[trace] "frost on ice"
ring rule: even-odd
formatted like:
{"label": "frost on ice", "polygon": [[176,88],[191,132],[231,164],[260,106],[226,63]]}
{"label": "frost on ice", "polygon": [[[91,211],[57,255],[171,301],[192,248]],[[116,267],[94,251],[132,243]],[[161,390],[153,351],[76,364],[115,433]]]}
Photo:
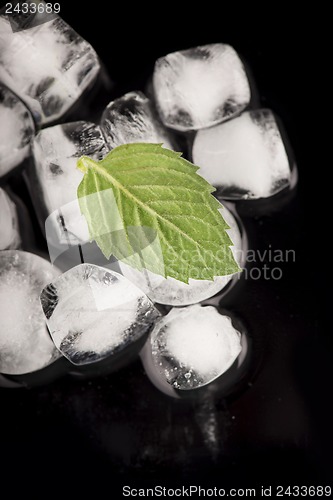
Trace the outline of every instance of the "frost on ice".
{"label": "frost on ice", "polygon": [[[66,23],[58,16],[37,26],[30,27],[26,26],[24,30],[13,31],[10,23],[2,10],[0,14],[0,49],[1,57],[0,62],[1,80],[27,104],[37,122],[43,124],[49,123],[62,117],[95,79],[100,69],[99,59],[90,44],[81,37]],[[23,19],[25,14],[20,14]]]}
{"label": "frost on ice", "polygon": [[19,247],[21,243],[19,228],[19,224],[17,211],[16,207],[14,203],[3,189],[0,188],[0,250],[15,249]]}
{"label": "frost on ice", "polygon": [[169,54],[157,60],[153,77],[154,92],[161,119],[166,126],[182,131],[193,130],[209,127],[227,119],[242,111],[248,104],[250,100],[250,88],[243,65],[238,55],[231,46],[223,44],[210,44]]}
{"label": "frost on ice", "polygon": [[203,307],[199,305],[195,305],[185,308],[174,308],[157,323],[151,334],[150,339],[153,361],[157,370],[164,379],[176,389],[185,390],[198,388],[211,382],[228,370],[241,352],[241,335],[233,326],[230,318],[219,313],[216,308],[209,306]]}
{"label": "frost on ice", "polygon": [[[170,277],[166,278],[145,269],[140,271],[120,261],[119,266],[123,274],[137,286],[153,301],[158,303],[176,306],[180,306],[197,303],[213,296],[223,289],[232,279],[233,275],[215,277],[213,281],[190,279],[188,284]],[[220,211],[223,217],[230,227],[227,231],[233,243],[231,248],[234,257],[240,266],[244,263],[242,262],[243,250],[243,240],[236,220],[232,213],[224,206]]]}
{"label": "frost on ice", "polygon": [[45,260],[38,256],[26,252],[14,250],[0,251],[0,314],[1,318],[0,337],[0,373],[16,375],[32,372],[46,367],[59,357],[59,353],[55,347],[48,333],[42,309],[39,300],[39,295],[45,284],[54,279],[58,272]]}
{"label": "frost on ice", "polygon": [[162,143],[166,148],[173,149],[173,140],[160,122],[153,109],[152,104],[148,98],[141,92],[130,92],[109,103],[104,112],[102,117],[101,124],[102,129],[105,134],[107,142],[110,148],[114,148],[122,144],[139,142],[156,143]]}
{"label": "frost on ice", "polygon": [[0,177],[6,174],[22,162],[29,153],[31,139],[34,133],[34,124],[31,115],[23,102],[5,86],[0,83]]}
{"label": "frost on ice", "polygon": [[103,359],[110,355],[123,349],[150,331],[159,314],[150,301],[139,289],[118,273],[105,268],[89,264],[82,264],[68,271],[46,287],[41,294],[41,301],[49,330],[55,344],[62,354],[74,364],[81,365],[92,363]]}
{"label": "frost on ice", "polygon": [[[100,127],[88,122],[79,121],[51,127],[42,130],[36,135],[33,145],[34,168],[30,171],[29,186],[42,227],[48,217],[52,214],[49,223],[54,225],[58,235],[62,234],[64,229],[69,227],[76,233],[79,240],[85,241],[89,240],[86,223],[80,211],[77,199],[77,188],[82,179],[83,174],[76,166],[78,158],[85,154],[96,160],[101,160],[108,151]],[[35,197],[38,191],[38,199]],[[38,187],[36,191],[36,182]]]}
{"label": "frost on ice", "polygon": [[206,130],[199,131],[195,137],[192,154],[194,163],[200,167],[198,173],[216,187],[218,196],[232,199],[263,198],[271,196],[290,185],[291,173],[288,157],[273,113],[267,109],[246,112],[234,119]]}

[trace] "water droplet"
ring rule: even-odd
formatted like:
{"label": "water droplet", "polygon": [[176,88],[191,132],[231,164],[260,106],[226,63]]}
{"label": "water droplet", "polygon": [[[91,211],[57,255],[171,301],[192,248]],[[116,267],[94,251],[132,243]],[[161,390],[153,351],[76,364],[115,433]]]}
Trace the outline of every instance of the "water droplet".
{"label": "water droplet", "polygon": [[188,373],[184,373],[186,374],[184,375],[186,379],[190,379],[191,375],[191,373],[190,372],[186,372]]}

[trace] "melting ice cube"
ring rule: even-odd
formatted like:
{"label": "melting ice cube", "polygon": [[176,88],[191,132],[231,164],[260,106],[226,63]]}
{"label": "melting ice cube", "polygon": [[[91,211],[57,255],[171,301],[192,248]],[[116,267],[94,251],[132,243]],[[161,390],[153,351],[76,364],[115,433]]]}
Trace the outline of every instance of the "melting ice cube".
{"label": "melting ice cube", "polygon": [[242,62],[235,51],[231,46],[223,44],[210,44],[169,54],[157,60],[153,77],[153,85],[158,109],[163,123],[167,126],[181,131],[194,130],[211,126],[229,118],[240,112],[248,105],[250,98],[250,88]]}
{"label": "melting ice cube", "polygon": [[37,14],[30,17],[26,23],[26,18],[22,12],[15,17],[15,23],[24,23],[24,29],[13,31],[11,23],[2,9],[0,13],[0,46],[1,58],[0,62],[1,80],[25,102],[32,112],[36,121],[42,124],[49,123],[62,117],[95,79],[100,69],[98,58],[91,45],[81,37],[65,22],[58,16],[51,16],[39,25],[35,18],[44,14]]}
{"label": "melting ice cube", "polygon": [[164,146],[171,149],[174,147],[173,140],[155,115],[151,102],[142,92],[130,92],[111,102],[105,110],[102,117],[101,126],[105,134],[109,147],[114,148],[122,144],[139,142],[158,143],[163,143]]}
{"label": "melting ice cube", "polygon": [[92,363],[103,359],[114,353],[120,351],[150,331],[159,314],[150,301],[140,290],[121,275],[109,269],[89,264],[82,264],[66,272],[44,289],[41,295],[41,301],[49,330],[55,344],[62,354],[74,364],[81,365]]}
{"label": "melting ice cube", "polygon": [[80,121],[51,127],[41,130],[35,138],[33,145],[34,168],[30,170],[28,183],[32,197],[34,201],[41,224],[43,228],[47,217],[53,214],[51,223],[55,225],[57,231],[61,234],[64,228],[71,227],[76,233],[78,238],[88,240],[86,221],[81,215],[77,200],[77,188],[84,174],[76,167],[77,161],[82,155],[87,155],[97,160],[102,159],[108,151],[101,131],[99,127],[91,123]]}
{"label": "melting ice cube", "polygon": [[[120,261],[119,266],[124,276],[125,276],[137,286],[153,301],[158,303],[176,306],[180,306],[197,303],[215,295],[225,287],[232,280],[233,275],[215,277],[213,281],[190,279],[188,284],[170,277],[166,278],[146,270],[140,271]],[[243,247],[243,241],[237,221],[230,211],[225,207],[219,210],[230,227],[227,231],[233,243],[231,249],[235,259],[241,267],[244,263],[245,251]]]}
{"label": "melting ice cube", "polygon": [[35,371],[46,367],[59,357],[59,353],[56,349],[47,330],[43,313],[39,300],[39,295],[45,284],[54,279],[57,273],[50,263],[36,255],[21,251],[8,250],[0,252],[0,314],[1,318],[0,335],[0,373],[12,375],[19,375]]}
{"label": "melting ice cube", "polygon": [[15,205],[8,195],[4,190],[0,188],[0,250],[15,249],[19,247],[21,243],[21,240],[19,230],[19,224],[17,210]]}
{"label": "melting ice cube", "polygon": [[291,184],[291,172],[288,157],[273,113],[267,109],[246,112],[234,119],[206,130],[199,131],[195,137],[192,154],[194,163],[200,167],[198,173],[216,187],[218,196],[231,199],[264,198],[273,195]]}
{"label": "melting ice cube", "polygon": [[228,370],[241,352],[241,335],[234,327],[229,317],[221,314],[212,306],[201,307],[199,304],[184,308],[174,308],[157,323],[150,336],[150,343],[154,365],[160,376],[176,389],[185,390],[198,388],[211,382]]}
{"label": "melting ice cube", "polygon": [[31,139],[34,133],[34,124],[31,116],[27,108],[23,102],[5,86],[0,83],[0,177],[6,174],[11,170],[22,162],[29,153]]}

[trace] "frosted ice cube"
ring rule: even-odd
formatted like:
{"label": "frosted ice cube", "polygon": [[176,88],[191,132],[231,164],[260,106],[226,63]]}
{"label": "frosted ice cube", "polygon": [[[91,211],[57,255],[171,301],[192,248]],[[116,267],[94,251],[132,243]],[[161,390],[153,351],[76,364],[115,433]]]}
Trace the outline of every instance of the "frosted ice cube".
{"label": "frosted ice cube", "polygon": [[273,112],[267,109],[245,112],[240,116],[226,123],[221,124],[209,129],[199,131],[195,137],[192,154],[194,163],[200,167],[198,173],[216,187],[218,196],[232,199],[263,198],[271,196],[290,185],[291,173],[288,157]]}
{"label": "frosted ice cube", "polygon": [[0,251],[0,315],[1,319],[0,336],[0,373],[15,375],[23,374],[41,369],[52,363],[59,357],[59,353],[56,349],[48,333],[42,309],[39,300],[39,295],[45,284],[56,278],[57,272],[50,263],[38,256],[26,252],[14,250]]}
{"label": "frosted ice cube", "polygon": [[[10,24],[12,31],[15,32],[27,29],[30,29],[58,17],[56,11],[61,9],[50,9],[50,5],[48,5],[42,0],[27,0],[23,2],[19,0],[17,3],[21,4],[24,3],[25,5],[20,5],[20,10],[14,7],[10,8],[11,12],[6,16]],[[0,9],[0,15],[6,15],[7,11],[7,6]]]}
{"label": "frosted ice cube", "polygon": [[22,162],[29,153],[31,140],[34,133],[34,124],[30,113],[24,103],[6,87],[0,83],[0,177],[6,174],[11,170]]}
{"label": "frosted ice cube", "polygon": [[101,127],[105,134],[107,142],[110,148],[114,148],[122,144],[139,142],[158,143],[163,143],[165,147],[172,149],[174,146],[172,139],[158,119],[155,115],[151,102],[142,92],[130,92],[109,103],[103,114],[101,122]]}
{"label": "frosted ice cube", "polygon": [[150,301],[139,289],[118,273],[105,268],[89,264],[82,264],[68,271],[44,289],[41,295],[41,303],[46,317],[49,330],[55,344],[62,353],[66,357],[74,364],[81,365],[92,363],[101,360],[114,353],[120,351],[150,331],[159,314]]}
{"label": "frosted ice cube", "polygon": [[97,160],[102,159],[108,152],[100,127],[88,122],[79,121],[51,127],[41,130],[35,138],[33,145],[34,168],[30,170],[28,182],[32,197],[35,203],[38,215],[43,229],[47,217],[53,213],[51,223],[55,225],[60,235],[67,226],[86,242],[88,238],[86,222],[81,215],[77,200],[77,188],[84,174],[76,167],[77,161],[82,155],[87,155]]}
{"label": "frosted ice cube", "polygon": [[[120,261],[119,266],[123,275],[126,277],[142,290],[152,301],[162,304],[180,306],[197,303],[211,297],[223,289],[232,279],[233,275],[221,276],[215,277],[213,281],[190,279],[188,284],[170,277],[166,278],[146,270],[140,271]],[[231,249],[236,260],[241,267],[244,263],[243,260],[245,253],[243,247],[243,242],[239,227],[235,218],[227,208],[223,207],[220,211],[226,221],[231,228],[227,231],[233,243]]]}
{"label": "frosted ice cube", "polygon": [[10,249],[16,249],[20,246],[21,242],[18,217],[16,206],[4,190],[0,188],[0,251]]}
{"label": "frosted ice cube", "polygon": [[228,370],[241,352],[241,335],[234,327],[229,317],[221,314],[212,306],[193,305],[185,308],[174,308],[157,323],[150,336],[150,343],[154,365],[162,377],[175,388],[181,390],[194,389],[208,384]]}
{"label": "frosted ice cube", "polygon": [[[32,112],[36,121],[42,124],[49,123],[62,117],[94,80],[99,72],[100,66],[97,55],[89,43],[81,37],[65,22],[58,16],[39,25],[32,24],[19,31],[13,31],[9,20],[2,11],[0,15],[0,47],[1,57],[0,62],[1,80],[25,102]],[[24,13],[16,16],[16,22],[20,23],[20,15],[25,20]]]}
{"label": "frosted ice cube", "polygon": [[214,125],[233,116],[241,111],[248,105],[250,98],[250,88],[243,65],[236,52],[231,46],[223,44],[211,44],[172,53],[157,60],[153,77],[153,85],[158,109],[163,123],[167,126],[181,131],[194,130]]}

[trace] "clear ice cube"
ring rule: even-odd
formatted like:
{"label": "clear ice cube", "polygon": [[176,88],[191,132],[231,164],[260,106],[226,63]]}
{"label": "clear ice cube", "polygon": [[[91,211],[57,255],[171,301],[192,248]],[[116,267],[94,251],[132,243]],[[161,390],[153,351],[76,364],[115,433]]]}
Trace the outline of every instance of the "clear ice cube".
{"label": "clear ice cube", "polygon": [[39,296],[43,287],[57,276],[57,271],[44,259],[36,255],[21,251],[14,250],[0,251],[0,314],[1,318],[0,337],[0,373],[11,375],[19,375],[39,370],[49,365],[59,357],[59,353],[55,347],[47,330],[44,315],[39,300]]}
{"label": "clear ice cube", "polygon": [[66,272],[45,288],[41,295],[41,301],[49,330],[55,344],[62,354],[74,364],[83,365],[99,361],[123,349],[150,331],[159,314],[149,299],[134,285],[121,275],[109,269],[89,264],[82,264]]}
{"label": "clear ice cube", "polygon": [[0,188],[0,250],[7,250],[16,249],[20,246],[21,242],[19,227],[19,223],[17,209],[14,203],[10,198],[4,189]]}
{"label": "clear ice cube", "polygon": [[29,153],[31,140],[34,133],[34,123],[30,113],[24,103],[5,86],[0,83],[0,178],[21,163]]}
{"label": "clear ice cube", "polygon": [[245,112],[241,115],[227,122],[208,129],[199,131],[195,137],[192,154],[194,163],[200,167],[198,173],[216,187],[218,197],[233,199],[265,198],[273,195],[290,185],[291,181],[291,171],[288,158],[274,114],[267,108],[253,111]]}
{"label": "clear ice cube", "polygon": [[250,89],[247,77],[242,63],[236,52],[231,46],[223,44],[210,44],[169,54],[157,60],[154,71],[153,80],[154,93],[161,118],[165,125],[174,129],[182,131],[195,130],[212,126],[229,118],[242,111],[248,104],[250,100]]}
{"label": "clear ice cube", "polygon": [[61,118],[96,78],[100,70],[99,60],[92,46],[80,36],[62,19],[58,15],[39,24],[35,18],[43,14],[37,15],[27,19],[22,12],[14,17],[17,24],[24,24],[24,29],[12,31],[13,26],[3,9],[0,13],[0,51],[1,55],[0,64],[1,80],[26,103],[38,123],[46,124]]}
{"label": "clear ice cube", "polygon": [[76,232],[78,239],[89,240],[85,219],[81,215],[77,200],[77,188],[84,174],[76,167],[77,161],[82,155],[87,155],[97,160],[102,159],[108,152],[100,127],[88,122],[79,121],[46,128],[40,131],[34,139],[33,150],[34,166],[30,169],[28,181],[29,188],[43,229],[46,219],[52,214],[49,223],[55,226],[55,234],[62,234],[68,226]]}
{"label": "clear ice cube", "polygon": [[234,327],[229,316],[220,314],[215,307],[209,306],[192,305],[184,308],[174,308],[165,316],[158,321],[150,336],[150,346],[154,365],[160,376],[176,389],[183,390],[196,389],[211,382],[228,370],[241,352],[241,335]]}
{"label": "clear ice cube", "polygon": [[[188,284],[170,277],[166,278],[146,270],[140,271],[120,261],[119,266],[123,275],[126,277],[142,290],[152,301],[162,304],[177,306],[182,306],[196,303],[212,297],[223,289],[230,282],[234,275],[221,276],[215,277],[213,281],[190,279]],[[244,263],[244,258],[245,252],[242,238],[238,224],[233,214],[225,207],[219,210],[230,227],[227,231],[233,243],[231,249],[236,260],[241,267]]]}
{"label": "clear ice cube", "polygon": [[101,127],[105,134],[108,145],[111,149],[122,144],[139,142],[156,143],[161,143],[171,150],[174,146],[172,139],[155,114],[152,104],[148,98],[141,92],[130,92],[109,103],[103,114],[101,122]]}

